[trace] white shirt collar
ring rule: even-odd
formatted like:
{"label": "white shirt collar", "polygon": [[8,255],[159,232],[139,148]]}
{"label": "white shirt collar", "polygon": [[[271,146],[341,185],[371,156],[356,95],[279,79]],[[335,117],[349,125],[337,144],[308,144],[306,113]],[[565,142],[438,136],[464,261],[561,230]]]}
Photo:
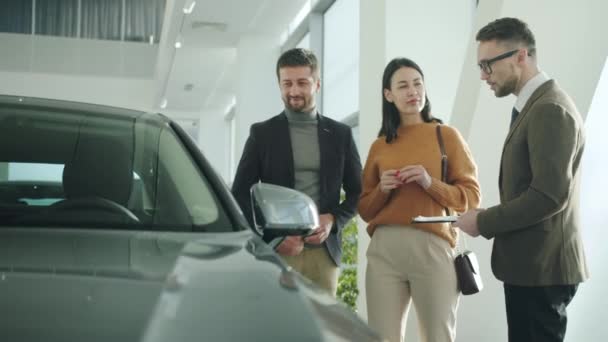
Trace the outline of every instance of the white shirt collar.
{"label": "white shirt collar", "polygon": [[521,90],[514,107],[518,112],[522,112],[521,111],[531,96],[539,87],[550,79],[544,72],[540,72],[529,80],[526,83]]}

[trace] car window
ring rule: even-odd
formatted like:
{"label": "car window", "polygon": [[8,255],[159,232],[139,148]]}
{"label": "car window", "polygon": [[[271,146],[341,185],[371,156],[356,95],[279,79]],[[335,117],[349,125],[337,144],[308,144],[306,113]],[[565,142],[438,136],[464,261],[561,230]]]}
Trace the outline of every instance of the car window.
{"label": "car window", "polygon": [[42,181],[49,181],[60,182],[62,177],[63,165],[42,163],[24,163],[14,162],[12,163],[4,163],[8,171],[8,180],[11,181],[29,180]]}
{"label": "car window", "polygon": [[[63,199],[63,192],[61,188],[61,181],[63,165],[38,163],[14,163],[0,162],[0,168],[7,171],[6,181],[0,182],[0,192],[5,195],[4,202],[13,202],[20,203],[31,206],[49,206]],[[9,200],[7,195],[10,193],[12,198]]]}
{"label": "car window", "polygon": [[170,196],[166,196],[172,191],[176,191],[181,199],[190,209],[187,214],[189,217],[185,219],[190,221],[195,225],[204,225],[217,220],[219,212],[216,200],[212,196],[207,183],[200,181],[201,177],[192,160],[181,145],[173,132],[168,130],[163,130],[160,137],[159,151],[162,170],[165,170],[159,191],[158,202],[164,205],[171,205]]}
{"label": "car window", "polygon": [[200,166],[196,164],[176,133],[165,119],[151,114],[123,115],[46,108],[21,106],[0,108],[0,225],[21,226],[115,228],[151,230],[219,232],[235,230]]}

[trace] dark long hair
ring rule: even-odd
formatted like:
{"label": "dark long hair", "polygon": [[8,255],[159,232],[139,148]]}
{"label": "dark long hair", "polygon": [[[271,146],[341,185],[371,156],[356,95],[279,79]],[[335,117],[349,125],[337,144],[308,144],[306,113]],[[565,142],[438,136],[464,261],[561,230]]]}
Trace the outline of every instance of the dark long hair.
{"label": "dark long hair", "polygon": [[[396,139],[398,127],[401,125],[401,116],[395,104],[390,102],[384,97],[384,89],[391,89],[391,81],[393,76],[396,71],[403,67],[407,67],[412,68],[418,71],[424,80],[424,75],[420,67],[413,61],[407,58],[400,57],[394,59],[388,63],[384,70],[382,84],[382,125],[378,135],[379,137],[384,136],[386,137],[386,142],[389,143]],[[424,122],[443,122],[431,115],[431,104],[425,90],[425,105],[421,111],[421,115]]]}

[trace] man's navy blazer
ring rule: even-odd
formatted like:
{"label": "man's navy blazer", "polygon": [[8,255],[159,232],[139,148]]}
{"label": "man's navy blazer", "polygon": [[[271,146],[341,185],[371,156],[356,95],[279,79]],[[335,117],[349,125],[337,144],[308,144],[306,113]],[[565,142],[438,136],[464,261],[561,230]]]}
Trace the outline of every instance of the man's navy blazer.
{"label": "man's navy blazer", "polygon": [[[341,251],[341,237],[342,229],[356,213],[359,196],[361,192],[361,173],[362,169],[359,155],[352,135],[351,128],[344,124],[318,114],[318,132],[320,155],[320,169],[319,176],[321,197],[318,210],[320,214],[329,213],[333,214],[335,222],[330,235],[324,243],[336,265],[340,265]],[[232,192],[250,223],[253,223],[250,196],[250,187],[259,181],[294,189],[295,184],[293,155],[287,116],[284,112],[263,122],[253,124],[237,169],[232,188]],[[345,193],[345,200],[340,203],[340,196],[342,187]]]}

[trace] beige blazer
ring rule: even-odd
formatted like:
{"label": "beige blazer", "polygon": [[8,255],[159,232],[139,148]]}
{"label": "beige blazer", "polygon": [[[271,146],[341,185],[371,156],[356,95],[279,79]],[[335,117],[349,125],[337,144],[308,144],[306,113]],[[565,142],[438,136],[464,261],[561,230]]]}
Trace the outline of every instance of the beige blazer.
{"label": "beige blazer", "polygon": [[499,178],[500,204],[478,214],[478,224],[481,235],[489,239],[494,238],[492,257],[492,269],[496,277],[507,284],[525,286],[539,286],[577,284],[589,277],[580,232],[579,210],[580,164],[585,142],[582,119],[572,99],[551,79],[540,86],[530,97],[508,133],[503,148]]}

